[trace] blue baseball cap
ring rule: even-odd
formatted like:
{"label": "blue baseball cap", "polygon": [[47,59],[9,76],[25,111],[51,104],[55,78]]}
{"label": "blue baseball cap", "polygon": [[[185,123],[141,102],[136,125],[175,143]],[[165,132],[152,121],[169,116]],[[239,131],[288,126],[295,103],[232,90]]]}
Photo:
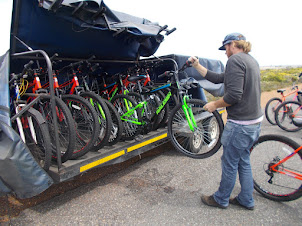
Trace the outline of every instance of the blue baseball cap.
{"label": "blue baseball cap", "polygon": [[222,46],[218,49],[221,50],[226,50],[225,45],[232,42],[232,41],[245,40],[246,40],[245,36],[241,35],[243,34],[237,33],[233,33],[229,34],[225,37],[223,43],[222,41]]}

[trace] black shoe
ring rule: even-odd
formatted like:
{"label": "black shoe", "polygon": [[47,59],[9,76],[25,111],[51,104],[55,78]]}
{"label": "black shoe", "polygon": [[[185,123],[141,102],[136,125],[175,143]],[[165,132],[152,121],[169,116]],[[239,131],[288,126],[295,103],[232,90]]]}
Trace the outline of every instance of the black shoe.
{"label": "black shoe", "polygon": [[209,206],[216,207],[223,209],[226,209],[227,207],[228,206],[223,206],[216,202],[213,196],[212,194],[212,196],[208,196],[202,195],[201,197],[201,201],[205,204]]}
{"label": "black shoe", "polygon": [[235,205],[242,207],[248,210],[254,210],[254,206],[250,207],[245,206],[239,203],[239,202],[236,197],[234,198],[229,200],[229,203]]}

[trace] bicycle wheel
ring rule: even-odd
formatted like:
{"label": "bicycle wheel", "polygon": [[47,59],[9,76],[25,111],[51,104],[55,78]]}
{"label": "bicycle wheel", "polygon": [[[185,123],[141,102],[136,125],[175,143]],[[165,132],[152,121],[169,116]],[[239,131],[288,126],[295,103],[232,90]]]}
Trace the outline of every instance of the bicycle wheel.
{"label": "bicycle wheel", "polygon": [[[159,114],[159,116],[157,118],[156,127],[154,128],[155,130],[159,128],[165,127],[167,125],[169,113],[170,113],[169,104],[167,104],[169,103],[165,104],[163,108]],[[160,90],[156,92],[156,93],[159,98],[159,105],[162,104],[162,103],[166,96],[165,95],[161,90]]]}
{"label": "bicycle wheel", "polygon": [[75,148],[71,157],[71,159],[75,159],[80,157],[86,154],[94,145],[97,139],[100,132],[100,126],[98,122],[98,116],[91,104],[84,98],[76,95],[62,95],[62,99],[66,104],[68,106],[74,120],[74,128],[76,132],[76,137]]}
{"label": "bicycle wheel", "polygon": [[40,111],[47,122],[52,146],[52,156],[55,161],[57,157],[57,153],[55,145],[55,133],[58,133],[59,139],[59,147],[61,154],[61,159],[62,163],[66,162],[71,157],[75,147],[75,137],[74,122],[71,113],[66,105],[60,98],[56,97],[55,98],[57,121],[58,128],[55,131],[54,125],[54,121],[52,113],[51,106],[50,96],[44,95],[37,105],[36,104],[36,109]]}
{"label": "bicycle wheel", "polygon": [[[254,187],[260,194],[269,199],[276,201],[289,201],[297,199],[302,196],[302,181],[281,173],[270,170],[270,166],[284,158],[295,151],[300,145],[288,138],[278,135],[263,135],[256,141],[251,149],[251,153],[250,158],[254,181]],[[277,169],[283,172],[287,169],[302,173],[302,166],[301,162],[302,154],[300,150],[297,154],[280,165]]]}
{"label": "bicycle wheel", "polygon": [[143,98],[146,102],[146,103],[143,109],[143,120],[146,124],[143,127],[143,133],[146,134],[151,131],[158,127],[160,120],[158,119],[159,115],[156,115],[156,111],[159,106],[159,101],[160,101],[159,97],[155,94],[140,94],[132,92],[129,92],[128,95],[132,98],[138,103],[142,102],[143,100]]}
{"label": "bicycle wheel", "polygon": [[182,104],[180,103],[173,109],[169,118],[168,125],[168,133],[175,148],[182,153],[192,158],[206,158],[211,156],[217,152],[221,146],[221,142],[220,142],[223,129],[223,122],[220,115],[217,111],[210,113],[204,110],[203,107],[206,103],[201,100],[197,99],[191,99],[187,101],[187,105],[192,109],[193,114],[196,121],[197,125],[193,133],[190,129],[182,107]]}
{"label": "bicycle wheel", "polygon": [[131,140],[141,132],[142,122],[142,109],[138,108],[132,111],[132,109],[136,107],[137,103],[129,96],[121,94],[114,96],[111,101],[111,102],[117,110],[117,111],[120,116],[123,123],[123,129],[122,138],[120,139],[127,140]]}
{"label": "bicycle wheel", "polygon": [[112,122],[112,129],[109,137],[108,144],[110,146],[115,144],[121,139],[123,130],[123,126],[122,121],[116,109],[113,105],[112,103],[111,103],[107,100],[103,99],[103,100],[106,104],[109,110],[111,116]]}
{"label": "bicycle wheel", "polygon": [[[25,143],[29,149],[37,163],[46,171],[48,171],[51,164],[51,155],[52,157],[51,148],[51,143],[50,136],[47,124],[41,113],[31,107],[30,109],[23,114],[20,118],[22,122],[22,128],[24,133],[25,139]],[[18,133],[17,123],[13,123],[13,127]]]}
{"label": "bicycle wheel", "polygon": [[282,129],[289,132],[294,132],[298,131],[302,129],[302,127],[298,127],[293,123],[293,119],[298,120],[302,120],[302,107],[300,102],[294,101],[287,101],[285,102],[284,102],[276,109],[275,120],[278,126]]}
{"label": "bicycle wheel", "polygon": [[282,105],[282,100],[279,98],[274,98],[270,99],[267,103],[265,107],[265,116],[269,123],[273,125],[277,125],[276,121],[275,120],[275,114],[276,110],[281,103]]}
{"label": "bicycle wheel", "polygon": [[93,147],[92,151],[96,151],[108,144],[109,137],[111,133],[112,129],[112,117],[107,105],[101,97],[94,93],[90,92],[82,92],[84,93],[79,94],[90,102],[90,103],[94,108],[98,116],[98,121],[100,125],[100,132],[98,136],[97,140]]}

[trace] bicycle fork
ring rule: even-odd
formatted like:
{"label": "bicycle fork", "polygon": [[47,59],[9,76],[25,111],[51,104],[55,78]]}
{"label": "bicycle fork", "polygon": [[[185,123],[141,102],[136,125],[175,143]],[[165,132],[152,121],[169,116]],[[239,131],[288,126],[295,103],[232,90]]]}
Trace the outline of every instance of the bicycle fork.
{"label": "bicycle fork", "polygon": [[[36,145],[37,143],[36,133],[33,124],[32,117],[27,117],[27,123],[29,127],[31,134],[32,137],[35,143]],[[22,121],[21,120],[19,116],[18,118],[16,118],[18,128],[20,136],[23,142],[26,143],[23,127]],[[21,109],[21,108],[25,106],[25,104],[21,104],[23,105],[17,105],[15,109],[17,115]]]}
{"label": "bicycle fork", "polygon": [[192,108],[187,105],[187,100],[189,99],[188,96],[184,96],[183,99],[183,103],[182,108],[183,110],[187,121],[190,129],[193,133],[194,131],[197,126],[197,124],[193,114]]}

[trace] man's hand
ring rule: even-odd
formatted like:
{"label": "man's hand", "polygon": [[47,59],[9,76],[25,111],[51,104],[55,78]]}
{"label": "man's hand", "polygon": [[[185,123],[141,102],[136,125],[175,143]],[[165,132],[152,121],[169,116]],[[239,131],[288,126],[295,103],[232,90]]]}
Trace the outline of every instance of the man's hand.
{"label": "man's hand", "polygon": [[193,64],[192,65],[198,72],[201,76],[205,77],[207,73],[207,69],[200,64],[198,58],[194,56],[192,56],[187,60],[189,61]]}
{"label": "man's hand", "polygon": [[193,67],[196,68],[199,64],[199,60],[194,56],[192,56],[187,60],[191,62]]}
{"label": "man's hand", "polygon": [[219,99],[215,101],[210,102],[206,104],[205,104],[203,108],[207,111],[212,112],[216,110],[218,108],[231,106],[230,104],[226,103],[223,99],[222,97],[221,99]]}
{"label": "man's hand", "polygon": [[216,110],[217,108],[215,102],[210,102],[206,104],[205,104],[203,108],[207,111],[210,112],[212,112]]}

